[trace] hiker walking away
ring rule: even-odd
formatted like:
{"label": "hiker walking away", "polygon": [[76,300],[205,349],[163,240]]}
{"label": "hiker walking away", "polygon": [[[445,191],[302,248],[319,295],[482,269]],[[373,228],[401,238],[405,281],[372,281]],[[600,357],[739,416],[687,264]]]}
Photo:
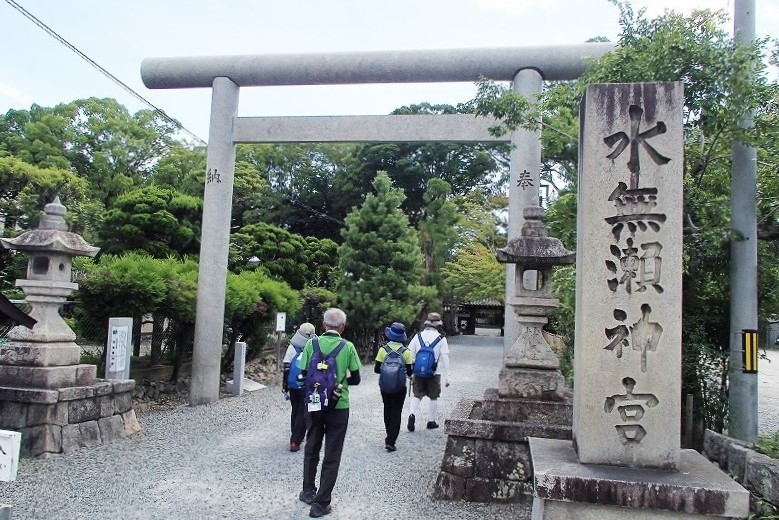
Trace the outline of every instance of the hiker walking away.
{"label": "hiker walking away", "polygon": [[[308,412],[306,441],[304,451],[303,489],[299,494],[299,500],[311,505],[309,517],[320,517],[331,512],[331,494],[337,479],[343,447],[349,419],[349,386],[359,384],[361,363],[355,345],[341,338],[346,322],[346,315],[341,309],[331,308],[324,312],[323,320],[324,332],[319,338],[314,337],[306,343],[299,361],[302,376],[306,382],[306,407]],[[315,483],[323,440],[326,441],[318,489]]]}
{"label": "hiker walking away", "polygon": [[292,453],[299,451],[306,432],[305,405],[304,401],[305,397],[304,381],[298,377],[301,372],[298,363],[298,359],[308,340],[315,336],[315,326],[310,323],[303,323],[294,334],[283,358],[283,371],[282,390],[287,395],[291,405],[290,431],[289,449]]}
{"label": "hiker walking away", "polygon": [[411,400],[407,428],[412,433],[415,429],[416,413],[422,398],[426,396],[430,399],[427,429],[434,429],[439,427],[437,420],[438,401],[441,391],[441,380],[443,375],[446,388],[450,385],[449,372],[450,374],[449,347],[446,339],[439,329],[442,325],[441,315],[437,313],[428,313],[423,330],[413,337],[408,346],[414,359],[413,366],[413,396]]}
{"label": "hiker walking away", "polygon": [[385,329],[385,336],[389,341],[380,348],[375,359],[374,372],[379,374],[379,386],[384,408],[385,442],[385,449],[390,452],[396,451],[396,441],[399,434],[407,388],[406,381],[412,374],[412,359],[411,352],[403,344],[407,339],[405,327],[402,323],[395,322]]}

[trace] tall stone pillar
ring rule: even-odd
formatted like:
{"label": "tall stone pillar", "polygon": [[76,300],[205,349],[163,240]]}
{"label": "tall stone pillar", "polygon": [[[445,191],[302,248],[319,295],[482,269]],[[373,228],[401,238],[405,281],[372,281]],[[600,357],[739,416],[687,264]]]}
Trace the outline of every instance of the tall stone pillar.
{"label": "tall stone pillar", "polygon": [[[511,134],[510,176],[509,191],[509,214],[507,236],[509,241],[520,237],[524,223],[523,210],[530,206],[538,206],[541,158],[541,129],[529,130],[520,127]],[[514,297],[515,278],[515,264],[506,263],[506,281],[504,331],[504,345],[509,347],[513,345],[520,333],[520,327],[512,306],[508,303],[510,298]],[[526,68],[519,71],[515,76],[512,87],[514,91],[532,102],[542,92],[543,78],[537,69]]]}
{"label": "tall stone pillar", "polygon": [[220,77],[214,79],[212,93],[212,109],[209,133],[199,267],[195,330],[189,403],[193,406],[218,401],[220,380],[220,364],[222,349],[224,313],[235,159],[235,144],[233,140],[233,121],[238,111],[239,87],[228,78]]}
{"label": "tall stone pillar", "polygon": [[681,385],[683,148],[683,92],[681,82],[589,85],[581,109],[577,243],[576,320],[573,419],[573,442],[530,438],[536,499],[532,518],[684,518],[705,516],[744,517],[748,514],[748,493],[694,450],[680,450]]}

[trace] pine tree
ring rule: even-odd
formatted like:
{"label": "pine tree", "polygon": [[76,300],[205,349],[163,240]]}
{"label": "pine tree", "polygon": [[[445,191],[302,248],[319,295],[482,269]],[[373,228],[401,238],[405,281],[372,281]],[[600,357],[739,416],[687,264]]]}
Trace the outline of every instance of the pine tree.
{"label": "pine tree", "polygon": [[410,326],[423,306],[429,289],[422,287],[423,261],[417,234],[400,208],[405,196],[400,189],[392,187],[389,176],[384,172],[379,172],[373,182],[374,193],[367,196],[362,206],[354,209],[345,219],[346,226],[342,231],[343,243],[339,248],[339,268],[340,276],[338,290],[340,304],[349,317],[348,326],[351,331],[363,335],[367,347],[376,347],[382,330],[393,321],[398,321]]}

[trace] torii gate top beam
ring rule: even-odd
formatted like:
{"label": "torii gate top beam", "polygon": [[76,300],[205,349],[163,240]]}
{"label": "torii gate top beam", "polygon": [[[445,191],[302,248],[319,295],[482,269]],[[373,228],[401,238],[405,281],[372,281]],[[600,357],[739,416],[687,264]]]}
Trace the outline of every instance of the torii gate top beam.
{"label": "torii gate top beam", "polygon": [[196,88],[211,88],[215,77],[227,77],[240,87],[257,86],[359,84],[375,83],[466,82],[476,81],[481,76],[497,81],[512,81],[520,69],[535,68],[547,81],[574,80],[584,72],[588,59],[596,59],[615,48],[615,43],[587,43],[574,45],[468,49],[289,54],[148,58],[142,62],[141,73],[144,84],[151,89]]}

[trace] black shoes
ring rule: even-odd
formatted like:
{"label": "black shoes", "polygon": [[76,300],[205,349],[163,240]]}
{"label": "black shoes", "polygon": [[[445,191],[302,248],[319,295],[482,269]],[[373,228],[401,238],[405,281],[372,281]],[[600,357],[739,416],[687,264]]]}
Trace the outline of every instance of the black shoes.
{"label": "black shoes", "polygon": [[393,444],[387,444],[386,443],[385,448],[388,452],[393,452],[397,450],[396,446]]}
{"label": "black shoes", "polygon": [[439,428],[439,426],[437,422],[433,421],[429,421],[427,424],[427,429],[434,429]]}
{"label": "black shoes", "polygon": [[311,507],[309,513],[309,517],[317,518],[328,514],[332,512],[332,508],[330,504],[325,505],[315,502],[311,504]]}
{"label": "black shoes", "polygon": [[407,428],[409,432],[414,432],[415,430],[415,414],[410,414],[408,420]]}
{"label": "black shoes", "polygon": [[317,492],[316,488],[310,490],[302,490],[299,495],[299,500],[309,505],[313,502]]}

